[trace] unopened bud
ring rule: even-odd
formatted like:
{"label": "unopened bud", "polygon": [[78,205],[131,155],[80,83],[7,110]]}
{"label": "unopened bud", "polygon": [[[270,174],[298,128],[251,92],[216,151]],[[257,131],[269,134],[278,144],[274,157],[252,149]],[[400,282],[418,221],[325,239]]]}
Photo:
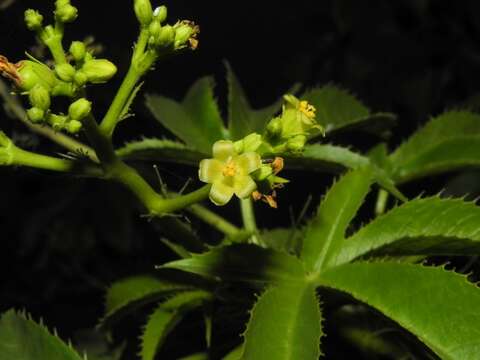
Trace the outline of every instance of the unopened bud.
{"label": "unopened bud", "polygon": [[48,118],[47,119],[48,123],[52,126],[53,129],[59,131],[64,129],[68,119],[67,116],[54,114],[49,114]]}
{"label": "unopened bud", "polygon": [[74,82],[76,85],[81,87],[81,86],[85,85],[88,80],[88,78],[86,74],[83,71],[79,70],[81,71],[77,71],[74,76]]}
{"label": "unopened bud", "polygon": [[153,13],[152,6],[150,0],[135,0],[134,3],[134,10],[137,18],[141,25],[145,27],[149,25],[152,19]]}
{"label": "unopened bud", "polygon": [[303,135],[298,135],[291,138],[287,141],[287,149],[293,152],[300,152],[303,150],[307,140],[305,136]]}
{"label": "unopened bud", "polygon": [[40,84],[48,89],[53,88],[58,81],[53,71],[49,67],[42,63],[35,61],[28,60],[24,60],[16,64],[18,75],[17,85],[24,91],[28,91],[34,87],[35,85]]}
{"label": "unopened bud", "polygon": [[68,113],[70,118],[74,120],[80,120],[84,118],[90,114],[91,110],[91,102],[87,100],[84,98],[80,98],[74,102],[69,106]]}
{"label": "unopened bud", "polygon": [[160,22],[161,23],[165,21],[167,17],[167,7],[163,5],[156,8],[155,9],[153,14],[156,20]]}
{"label": "unopened bud", "polygon": [[33,108],[28,109],[26,113],[30,121],[34,123],[38,123],[43,121],[45,116],[45,111],[41,109],[36,107],[31,107]]}
{"label": "unopened bud", "polygon": [[82,127],[82,123],[79,121],[75,120],[71,120],[71,121],[67,123],[66,128],[67,132],[74,134],[78,133],[81,129]]}
{"label": "unopened bud", "polygon": [[61,64],[60,64],[55,67],[55,71],[58,77],[62,80],[67,82],[71,82],[74,78],[75,74],[75,69],[71,64],[67,63],[63,63]]}
{"label": "unopened bud", "polygon": [[282,130],[282,124],[281,119],[277,117],[277,118],[272,119],[267,125],[266,130],[269,135],[273,136],[277,136],[281,134]]}
{"label": "unopened bud", "polygon": [[152,37],[157,38],[161,30],[161,26],[159,21],[154,20],[154,21],[151,22],[149,26],[149,33]]}
{"label": "unopened bud", "polygon": [[43,86],[39,84],[36,84],[29,92],[29,98],[30,102],[33,107],[41,109],[45,111],[49,109],[50,107],[51,101],[49,91]]}
{"label": "unopened bud", "polygon": [[105,59],[93,59],[84,63],[82,69],[83,73],[87,76],[89,82],[94,83],[102,83],[107,81],[113,77],[117,71],[117,67],[111,62]]}
{"label": "unopened bud", "polygon": [[64,23],[68,23],[72,22],[76,19],[78,15],[78,11],[76,7],[72,6],[69,1],[57,1],[56,4],[55,17],[60,21]]}
{"label": "unopened bud", "polygon": [[161,29],[157,39],[157,45],[163,47],[169,47],[173,45],[175,38],[175,31],[171,25],[166,25],[161,28]]}
{"label": "unopened bud", "polygon": [[74,59],[74,60],[78,62],[83,60],[85,58],[86,52],[86,47],[84,43],[80,41],[73,41],[69,49],[70,54],[71,54]]}
{"label": "unopened bud", "polygon": [[34,31],[38,30],[42,27],[43,17],[38,11],[31,9],[27,9],[24,14],[24,18],[27,28]]}

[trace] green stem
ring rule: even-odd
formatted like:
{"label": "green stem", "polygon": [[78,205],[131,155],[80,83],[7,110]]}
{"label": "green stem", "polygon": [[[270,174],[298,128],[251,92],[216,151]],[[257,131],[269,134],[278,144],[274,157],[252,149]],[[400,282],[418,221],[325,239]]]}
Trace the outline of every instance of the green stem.
{"label": "green stem", "polygon": [[194,204],[186,208],[186,210],[200,219],[211,226],[228,236],[235,236],[240,230],[239,228],[232,224],[222,217],[202,206],[198,204]]}
{"label": "green stem", "polygon": [[212,185],[206,185],[190,193],[167,199],[163,198],[159,199],[155,205],[151,210],[153,215],[162,215],[172,213],[185,208],[202,201],[208,198],[211,186]]}
{"label": "green stem", "polygon": [[254,244],[260,245],[260,240],[258,236],[258,231],[256,223],[253,205],[251,198],[247,198],[245,199],[240,199],[240,206],[243,223],[246,230],[252,233],[251,240]]}

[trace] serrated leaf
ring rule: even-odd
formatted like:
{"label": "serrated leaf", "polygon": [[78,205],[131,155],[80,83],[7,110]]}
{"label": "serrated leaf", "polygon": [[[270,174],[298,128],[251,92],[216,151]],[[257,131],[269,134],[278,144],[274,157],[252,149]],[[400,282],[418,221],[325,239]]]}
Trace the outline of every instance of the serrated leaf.
{"label": "serrated leaf", "polygon": [[144,304],[160,299],[168,294],[176,291],[180,291],[191,288],[183,284],[177,284],[163,280],[148,276],[135,276],[116,281],[107,291],[104,317],[101,321],[101,324],[105,325],[116,318],[125,314]]}
{"label": "serrated leaf", "polygon": [[[281,98],[271,105],[261,109],[252,109],[245,93],[238,79],[228,63],[225,63],[227,72],[228,94],[228,127],[230,135],[233,140],[238,140],[254,132],[263,133],[266,125],[272,118],[274,114],[280,110],[282,105],[283,99]],[[295,85],[287,91],[289,93],[296,92],[299,86]]]}
{"label": "serrated leaf", "polygon": [[214,98],[212,89],[213,81],[210,77],[205,77],[200,79],[192,85],[182,103],[179,103],[173,100],[159,95],[149,94],[146,97],[146,104],[156,119],[175,135],[189,146],[199,151],[207,154],[211,153],[212,145],[215,141],[224,138],[225,133],[216,102]]}
{"label": "serrated leaf", "polygon": [[188,165],[197,166],[202,159],[209,157],[210,156],[188,147],[181,143],[174,141],[164,139],[152,138],[145,138],[141,140],[129,142],[122,147],[116,150],[117,155],[126,160],[139,160],[146,161],[167,162],[184,164]]}
{"label": "serrated leaf", "polygon": [[45,326],[36,323],[22,314],[18,314],[13,310],[9,310],[0,317],[0,359],[5,360],[37,360],[41,359],[56,360],[82,360],[82,357],[71,347],[64,343],[61,339],[56,336],[51,334]]}
{"label": "serrated leaf", "polygon": [[364,128],[378,133],[394,125],[396,117],[392,114],[387,113],[371,114],[369,109],[356,98],[348,92],[333,85],[327,85],[322,87],[310,89],[303,94],[301,98],[306,100],[316,108],[316,119],[318,123],[322,125],[327,133],[341,129],[354,128]]}
{"label": "serrated leaf", "polygon": [[302,263],[296,258],[290,255],[280,252],[248,244],[235,244],[223,247],[215,248],[205,253],[198,255],[193,255],[191,258],[174,261],[163,265],[159,268],[173,268],[209,277],[216,277],[224,279],[242,281],[260,282],[277,281],[282,280],[295,282],[304,279],[304,272]]}
{"label": "serrated leaf", "polygon": [[346,174],[339,179],[332,187],[321,202],[316,215],[307,227],[302,247],[301,257],[305,263],[307,271],[316,272],[320,271],[334,262],[344,242],[345,233],[348,226],[360,207],[369,191],[372,181],[372,175],[370,170],[366,169],[359,169]]}
{"label": "serrated leaf", "polygon": [[[391,162],[394,166],[394,173],[399,179],[406,178],[413,178],[421,176],[422,168],[410,169],[408,173],[403,173],[403,167],[416,162],[418,158],[422,161],[424,166],[428,166],[429,156],[432,156],[432,160],[439,161],[439,158],[435,156],[437,151],[444,155],[446,150],[442,147],[443,143],[467,136],[480,136],[480,115],[466,111],[451,111],[445,113],[430,120],[426,125],[416,132],[390,155]],[[454,149],[450,147],[452,154],[449,155],[450,161],[455,153],[461,151],[459,147]],[[420,171],[420,174],[416,174],[415,170]],[[469,154],[468,150],[462,154]],[[468,145],[463,142],[462,146]],[[443,169],[448,171],[448,168]]]}
{"label": "serrated leaf", "polygon": [[159,305],[151,315],[148,320],[141,338],[141,356],[142,360],[153,360],[156,354],[163,344],[167,336],[175,327],[187,312],[201,305],[212,298],[210,293],[203,291],[188,291],[176,295]]}
{"label": "serrated leaf", "polygon": [[337,259],[337,264],[349,262],[361,256],[378,256],[389,255],[393,256],[414,255],[467,255],[480,254],[480,208],[473,203],[464,201],[460,199],[443,199],[435,197],[416,199],[397,207],[378,217],[345,241],[344,245]]}
{"label": "serrated leaf", "polygon": [[303,283],[292,284],[288,283],[283,283],[268,288],[260,297],[251,312],[251,316],[244,335],[245,339],[242,360],[268,360],[272,359],[279,360],[317,360],[320,355],[320,339],[322,335],[322,330],[321,326],[322,318],[314,286]]}
{"label": "serrated leaf", "polygon": [[398,323],[417,337],[429,347],[441,358],[445,360],[454,359],[475,359],[480,352],[480,314],[477,310],[480,306],[480,290],[475,285],[468,282],[465,276],[439,268],[408,264],[383,262],[384,263],[359,263],[347,264],[332,268],[321,274],[318,279],[318,284],[349,293],[355,298],[375,308]]}

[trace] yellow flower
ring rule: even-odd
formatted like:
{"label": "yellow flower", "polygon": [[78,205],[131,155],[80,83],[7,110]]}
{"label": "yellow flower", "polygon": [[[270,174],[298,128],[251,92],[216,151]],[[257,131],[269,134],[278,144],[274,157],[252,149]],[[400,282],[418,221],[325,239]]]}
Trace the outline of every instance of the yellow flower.
{"label": "yellow flower", "polygon": [[219,140],[213,146],[213,159],[205,159],[200,162],[199,173],[199,179],[203,182],[212,184],[209,197],[212,202],[217,205],[224,205],[232,198],[233,194],[242,199],[250,196],[257,186],[250,174],[261,167],[261,156],[255,152],[246,152],[240,155],[236,153],[233,141]]}

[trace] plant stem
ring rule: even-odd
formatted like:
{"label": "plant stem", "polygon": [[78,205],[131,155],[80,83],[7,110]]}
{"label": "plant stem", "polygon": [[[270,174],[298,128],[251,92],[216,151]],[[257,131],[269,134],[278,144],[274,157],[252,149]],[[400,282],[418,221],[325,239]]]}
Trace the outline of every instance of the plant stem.
{"label": "plant stem", "polygon": [[258,231],[256,223],[253,205],[251,198],[247,198],[245,199],[240,199],[240,206],[243,223],[246,230],[252,233],[251,239],[252,243],[257,244],[255,245],[260,245],[260,240],[258,236]]}
{"label": "plant stem", "polygon": [[206,208],[198,204],[194,204],[186,208],[186,210],[200,219],[206,223],[210,225],[224,234],[228,236],[233,236],[237,234],[240,230],[239,228],[232,224],[222,217],[213,212]]}

